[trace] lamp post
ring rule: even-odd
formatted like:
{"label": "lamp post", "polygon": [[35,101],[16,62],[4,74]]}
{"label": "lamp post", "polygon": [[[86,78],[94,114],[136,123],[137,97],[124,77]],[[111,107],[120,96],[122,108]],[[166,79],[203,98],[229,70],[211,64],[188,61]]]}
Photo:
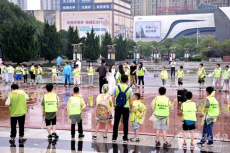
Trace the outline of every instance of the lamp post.
{"label": "lamp post", "polygon": [[74,60],[79,59],[81,62],[82,60],[82,49],[81,45],[83,45],[83,43],[78,43],[80,44],[72,44],[73,48],[73,60],[76,61]]}
{"label": "lamp post", "polygon": [[137,63],[139,63],[140,55],[140,45],[138,46],[133,46],[134,50],[134,55],[136,64]]}
{"label": "lamp post", "polygon": [[157,47],[155,48],[154,57],[154,61],[155,63],[159,63],[160,55],[159,49],[161,48]]}
{"label": "lamp post", "polygon": [[171,47],[171,54],[172,60],[176,58],[175,56],[176,48],[175,47]]}
{"label": "lamp post", "polygon": [[189,48],[185,48],[185,51],[184,58],[185,56],[187,63],[190,55],[189,50]]}
{"label": "lamp post", "polygon": [[116,44],[112,44],[114,45],[107,45],[108,58],[106,63],[109,67],[110,66],[115,64],[115,48]]}
{"label": "lamp post", "polygon": [[100,48],[101,46],[101,23],[104,18],[98,18],[100,21]]}

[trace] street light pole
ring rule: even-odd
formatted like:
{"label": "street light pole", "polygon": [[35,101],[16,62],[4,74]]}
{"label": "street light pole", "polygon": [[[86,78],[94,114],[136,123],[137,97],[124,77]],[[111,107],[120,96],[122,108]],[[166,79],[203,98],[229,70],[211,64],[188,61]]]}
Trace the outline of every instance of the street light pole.
{"label": "street light pole", "polygon": [[102,44],[101,39],[101,20],[102,22],[103,18],[98,18],[100,21],[100,48],[101,46],[101,42]]}

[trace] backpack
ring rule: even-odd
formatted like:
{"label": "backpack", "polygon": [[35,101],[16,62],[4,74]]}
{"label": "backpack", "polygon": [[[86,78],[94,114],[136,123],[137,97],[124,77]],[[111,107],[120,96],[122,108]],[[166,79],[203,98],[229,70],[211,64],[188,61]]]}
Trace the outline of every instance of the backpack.
{"label": "backpack", "polygon": [[120,86],[118,86],[119,92],[119,93],[116,99],[116,106],[120,107],[124,107],[125,103],[126,105],[127,99],[126,94],[130,87],[129,87],[124,91],[126,92],[122,92]]}
{"label": "backpack", "polygon": [[110,98],[110,96],[108,96],[105,100],[104,97],[105,96],[101,95],[101,100],[97,106],[96,107],[96,119],[101,122],[104,122],[108,120],[110,116],[110,115],[108,107],[108,103],[107,102]]}

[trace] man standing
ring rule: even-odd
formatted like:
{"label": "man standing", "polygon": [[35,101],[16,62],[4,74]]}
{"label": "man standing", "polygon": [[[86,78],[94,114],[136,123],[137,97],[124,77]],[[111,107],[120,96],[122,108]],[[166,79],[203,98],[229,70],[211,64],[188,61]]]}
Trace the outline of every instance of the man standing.
{"label": "man standing", "polygon": [[17,121],[19,125],[19,143],[23,143],[28,139],[24,138],[24,129],[25,119],[25,115],[27,112],[27,100],[29,99],[27,94],[22,90],[18,90],[18,88],[19,88],[17,84],[12,84],[11,87],[12,92],[10,94],[6,102],[5,103],[6,106],[9,106],[9,110],[11,118],[11,136],[10,134],[11,139],[8,141],[12,144],[16,143],[15,142],[15,138],[17,133],[16,129]]}
{"label": "man standing", "polygon": [[204,107],[203,105],[202,113],[201,117],[202,117],[203,128],[202,137],[201,141],[198,143],[196,144],[202,147],[206,146],[205,145],[206,141],[208,141],[207,146],[212,147],[213,147],[213,126],[220,114],[219,102],[216,100],[215,96],[215,92],[213,88],[214,87],[207,87],[206,90],[207,98],[206,96]]}
{"label": "man standing", "polygon": [[68,85],[66,84],[68,83],[70,87],[72,79],[72,74],[70,65],[68,65],[68,62],[65,62],[65,67],[64,65],[63,73],[61,73],[65,76],[64,79],[65,85],[64,86]]}
{"label": "man standing", "polygon": [[79,59],[77,59],[76,65],[78,65],[80,70],[81,70],[81,63]]}
{"label": "man standing", "polygon": [[218,65],[217,63],[216,68],[214,71],[215,85],[215,90],[217,90],[217,85],[219,85],[219,89],[221,92],[221,78],[222,70],[219,63]]}
{"label": "man standing", "polygon": [[206,77],[206,73],[204,67],[203,69],[203,64],[202,62],[199,66],[199,68],[197,72],[198,77],[199,89],[200,90],[204,90],[204,85],[205,81],[204,78]]}
{"label": "man standing", "polygon": [[136,87],[137,86],[136,83],[136,72],[134,72],[137,68],[137,67],[134,62],[133,62],[130,67],[130,86],[132,87]]}
{"label": "man standing", "polygon": [[113,104],[115,107],[115,117],[114,121],[113,132],[112,141],[115,142],[118,136],[118,128],[121,117],[121,116],[123,117],[124,131],[123,142],[126,143],[128,142],[128,129],[129,117],[131,101],[132,94],[132,89],[127,85],[128,81],[128,76],[126,75],[122,75],[121,80],[121,85],[118,85],[115,89],[113,93]]}
{"label": "man standing", "polygon": [[175,79],[175,68],[176,64],[175,60],[172,60],[171,64],[170,62],[171,72],[171,79],[172,81],[172,77],[173,75]]}
{"label": "man standing", "polygon": [[107,71],[108,73],[106,66],[105,67],[106,62],[104,58],[103,60],[102,58],[101,65],[97,70],[96,72],[98,72],[99,76],[99,87],[100,85],[99,89],[99,93],[103,93],[102,92],[101,90],[103,85],[107,83],[107,78],[106,80],[107,76]]}

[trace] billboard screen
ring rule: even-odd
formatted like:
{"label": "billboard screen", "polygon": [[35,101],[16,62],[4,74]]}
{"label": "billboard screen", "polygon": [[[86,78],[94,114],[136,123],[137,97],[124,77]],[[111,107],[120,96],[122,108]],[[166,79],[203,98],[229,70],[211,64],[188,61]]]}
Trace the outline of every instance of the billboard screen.
{"label": "billboard screen", "polygon": [[159,21],[143,21],[139,22],[136,22],[135,25],[136,38],[160,38],[161,34],[161,22]]}
{"label": "billboard screen", "polygon": [[86,36],[86,32],[91,30],[93,28],[96,34],[96,35],[100,35],[101,33],[103,36],[106,31],[110,32],[110,28],[111,20],[110,13],[87,13],[69,12],[62,12],[62,29],[68,30],[68,29],[70,26],[75,27],[77,26],[79,31],[80,37]]}

